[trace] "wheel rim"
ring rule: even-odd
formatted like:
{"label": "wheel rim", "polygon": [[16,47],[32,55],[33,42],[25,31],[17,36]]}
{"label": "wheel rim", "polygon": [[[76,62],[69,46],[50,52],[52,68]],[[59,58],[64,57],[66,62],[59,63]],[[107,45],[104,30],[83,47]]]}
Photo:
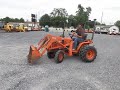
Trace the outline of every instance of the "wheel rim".
{"label": "wheel rim", "polygon": [[60,62],[61,60],[62,62],[64,55],[63,57],[63,53],[59,53],[58,57]]}
{"label": "wheel rim", "polygon": [[88,50],[86,54],[86,56],[88,60],[92,60],[94,58],[95,54],[94,50]]}

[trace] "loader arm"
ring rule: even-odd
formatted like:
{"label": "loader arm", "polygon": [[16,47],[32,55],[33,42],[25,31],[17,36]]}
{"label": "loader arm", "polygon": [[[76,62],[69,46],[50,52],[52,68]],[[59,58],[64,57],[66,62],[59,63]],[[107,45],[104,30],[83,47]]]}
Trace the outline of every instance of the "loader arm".
{"label": "loader arm", "polygon": [[41,55],[42,57],[44,55],[47,50],[48,48],[49,50],[49,48],[55,40],[51,38],[53,37],[51,35],[47,35],[44,39],[40,40],[40,43],[39,41],[37,49]]}

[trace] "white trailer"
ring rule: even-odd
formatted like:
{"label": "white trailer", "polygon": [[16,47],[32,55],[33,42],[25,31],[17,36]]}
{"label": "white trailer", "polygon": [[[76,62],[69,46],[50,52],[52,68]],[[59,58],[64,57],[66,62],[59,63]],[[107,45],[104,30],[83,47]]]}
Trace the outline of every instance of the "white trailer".
{"label": "white trailer", "polygon": [[113,25],[108,25],[104,26],[96,25],[96,27],[95,32],[98,33],[111,34],[118,34],[119,32],[119,28],[117,26]]}

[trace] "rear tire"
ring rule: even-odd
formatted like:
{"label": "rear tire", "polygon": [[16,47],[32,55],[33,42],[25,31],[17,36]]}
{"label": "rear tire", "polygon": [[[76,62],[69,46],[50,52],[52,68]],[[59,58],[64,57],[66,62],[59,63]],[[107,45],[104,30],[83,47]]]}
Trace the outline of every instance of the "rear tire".
{"label": "rear tire", "polygon": [[81,59],[86,62],[90,62],[94,61],[95,57],[96,59],[97,53],[96,48],[93,46],[85,46],[80,50],[79,55],[80,59]]}
{"label": "rear tire", "polygon": [[64,57],[64,52],[62,50],[58,50],[56,53],[54,58],[56,63],[61,63],[63,61]]}
{"label": "rear tire", "polygon": [[87,47],[89,45],[85,45],[81,47],[78,53],[78,57],[79,55],[81,60],[83,58],[81,58],[84,47]]}

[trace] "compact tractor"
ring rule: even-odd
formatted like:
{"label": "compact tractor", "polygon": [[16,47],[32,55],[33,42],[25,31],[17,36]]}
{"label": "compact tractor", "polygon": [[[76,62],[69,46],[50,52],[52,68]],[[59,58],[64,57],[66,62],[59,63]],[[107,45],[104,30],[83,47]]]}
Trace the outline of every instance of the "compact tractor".
{"label": "compact tractor", "polygon": [[16,27],[16,31],[20,32],[24,32],[28,30],[28,28],[22,23],[21,23],[17,26]]}
{"label": "compact tractor", "polygon": [[86,62],[90,62],[94,61],[97,55],[97,53],[96,48],[92,45],[93,43],[94,32],[93,31],[91,39],[87,39],[87,34],[85,34],[84,39],[84,41],[79,43],[76,50],[71,49],[73,48],[73,42],[74,42],[71,37],[64,37],[64,33],[63,31],[63,36],[56,36],[49,34],[44,37],[44,38],[40,40],[37,47],[36,47],[32,45],[31,44],[28,56],[28,62],[31,64],[33,64],[41,57],[47,52],[47,55],[49,59],[55,58],[54,59],[56,63],[61,63],[63,60],[65,55],[70,56],[75,56],[73,55],[78,56],[79,54],[79,59],[84,61]]}
{"label": "compact tractor", "polygon": [[8,22],[5,26],[4,24],[4,29],[6,32],[10,32],[13,31],[13,25],[9,23]]}

